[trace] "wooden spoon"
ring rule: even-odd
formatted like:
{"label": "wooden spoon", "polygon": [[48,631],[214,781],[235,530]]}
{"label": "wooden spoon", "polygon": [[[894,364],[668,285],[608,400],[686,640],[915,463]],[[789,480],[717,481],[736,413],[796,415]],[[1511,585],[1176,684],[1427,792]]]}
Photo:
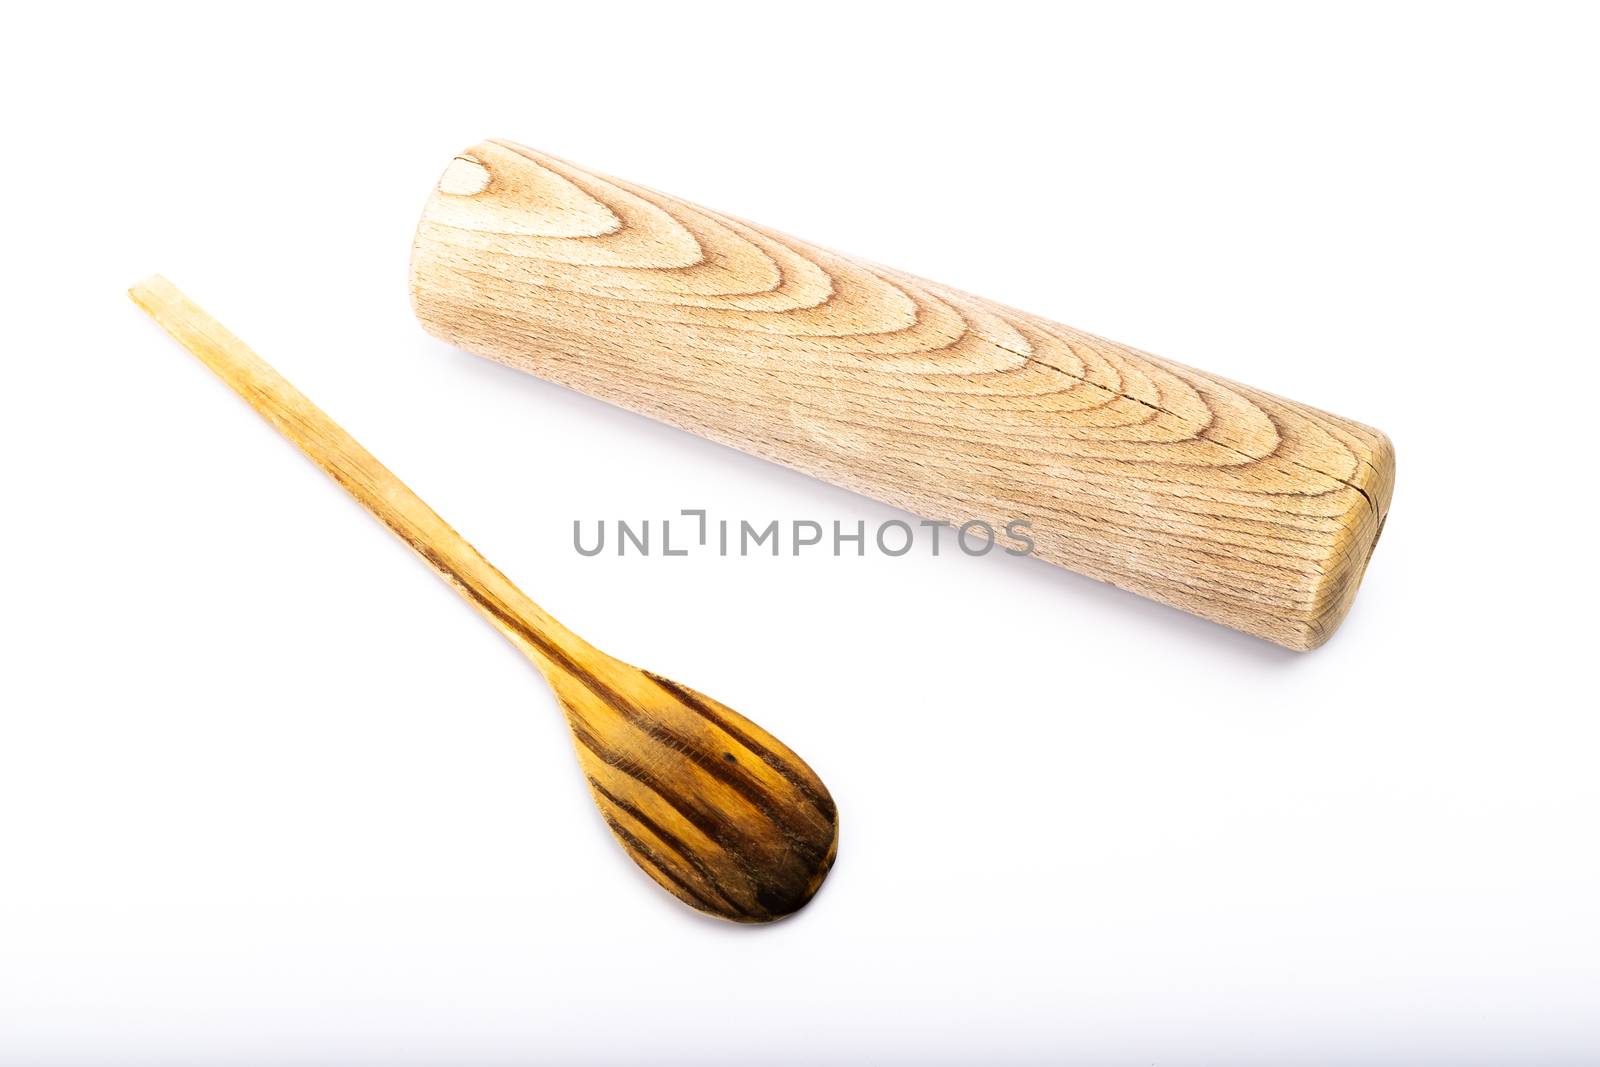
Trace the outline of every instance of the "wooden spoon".
{"label": "wooden spoon", "polygon": [[768,922],[795,912],[813,897],[832,865],[837,847],[837,810],[825,786],[799,757],[760,727],[710,697],[604,654],[557,622],[511,583],[371,454],[237,338],[167,281],[158,275],[131,288],[131,298],[441,574],[543,672],[564,710],[595,802],[623,848],[650,877],[688,905],[714,916],[746,923]]}

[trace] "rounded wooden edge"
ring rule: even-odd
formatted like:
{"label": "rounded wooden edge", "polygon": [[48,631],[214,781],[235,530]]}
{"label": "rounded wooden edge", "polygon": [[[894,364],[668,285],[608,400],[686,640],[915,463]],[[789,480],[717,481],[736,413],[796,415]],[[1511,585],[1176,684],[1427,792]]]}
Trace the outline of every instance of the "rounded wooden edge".
{"label": "rounded wooden edge", "polygon": [[473,153],[488,141],[481,141],[476,145],[458,152],[448,163],[430,189],[414,230],[408,261],[408,295],[413,314],[430,334],[441,336],[425,311],[422,299],[425,293],[424,274],[425,260],[421,248],[423,232],[434,212],[434,207],[444,195],[473,196],[488,190],[492,175]]}
{"label": "rounded wooden edge", "polygon": [[1383,432],[1366,428],[1372,442],[1363,453],[1358,474],[1350,480],[1351,503],[1343,527],[1346,535],[1336,539],[1329,551],[1313,594],[1313,610],[1305,621],[1304,627],[1289,639],[1278,642],[1297,651],[1312,651],[1327,642],[1349,614],[1387,520],[1395,474],[1395,452],[1391,441]]}

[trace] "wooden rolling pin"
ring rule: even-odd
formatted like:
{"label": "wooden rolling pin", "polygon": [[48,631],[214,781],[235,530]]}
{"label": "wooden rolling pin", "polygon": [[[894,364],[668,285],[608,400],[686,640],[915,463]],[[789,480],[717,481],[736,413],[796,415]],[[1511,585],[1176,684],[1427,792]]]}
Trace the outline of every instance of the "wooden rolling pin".
{"label": "wooden rolling pin", "polygon": [[1378,430],[893,270],[871,265],[504,141],[490,141],[455,157],[429,199],[415,240],[409,279],[415,313],[430,332],[448,342],[930,518],[960,522],[1028,520],[1040,558],[1297,650],[1324,643],[1348,611],[1387,513],[1393,482],[1393,446]]}

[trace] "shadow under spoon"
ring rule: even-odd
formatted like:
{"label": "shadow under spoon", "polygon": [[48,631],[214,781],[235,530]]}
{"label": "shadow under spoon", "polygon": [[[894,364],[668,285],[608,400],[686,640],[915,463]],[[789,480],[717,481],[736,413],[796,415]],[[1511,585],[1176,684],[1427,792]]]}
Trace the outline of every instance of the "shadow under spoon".
{"label": "shadow under spoon", "polygon": [[540,670],[563,707],[594,800],[622,847],[651,878],[685,903],[713,916],[744,923],[770,922],[795,912],[813,897],[832,865],[837,847],[837,811],[824,784],[798,756],[766,731],[714,699],[602,653],[552,618],[510,582],[370,453],[229,331],[162,277],[156,275],[129,290],[134,301],[444,577]]}

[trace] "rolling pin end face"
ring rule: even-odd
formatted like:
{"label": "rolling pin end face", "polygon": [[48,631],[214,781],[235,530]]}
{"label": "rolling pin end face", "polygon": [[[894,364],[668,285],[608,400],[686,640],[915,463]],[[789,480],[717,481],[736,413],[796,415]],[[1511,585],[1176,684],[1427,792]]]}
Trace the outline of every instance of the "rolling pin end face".
{"label": "rolling pin end face", "polygon": [[1310,651],[1323,645],[1340,626],[1349,613],[1387,521],[1395,474],[1395,456],[1392,442],[1382,432],[1362,427],[1370,441],[1360,450],[1357,473],[1347,481],[1350,504],[1339,520],[1342,535],[1335,539],[1327,556],[1320,561],[1311,600],[1312,608],[1292,639],[1279,642],[1298,651]]}
{"label": "rolling pin end face", "polygon": [[463,155],[454,158],[439,179],[438,188],[440,192],[447,195],[472,197],[488,189],[491,179],[490,171],[480,162],[469,156]]}

